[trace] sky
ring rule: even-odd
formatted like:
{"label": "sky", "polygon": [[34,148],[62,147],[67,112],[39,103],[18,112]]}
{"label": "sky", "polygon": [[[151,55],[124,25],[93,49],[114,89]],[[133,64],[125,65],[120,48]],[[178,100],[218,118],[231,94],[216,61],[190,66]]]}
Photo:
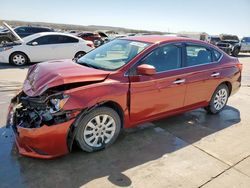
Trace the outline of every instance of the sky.
{"label": "sky", "polygon": [[123,0],[43,0],[39,1],[33,0],[0,0],[0,19],[10,20],[33,21],[41,22],[60,23],[82,25],[98,25],[122,27],[134,29],[153,30],[167,32],[189,31],[196,32],[206,32],[209,34],[219,34],[223,33],[232,34],[236,34],[240,36],[250,36],[250,0],[190,0]]}

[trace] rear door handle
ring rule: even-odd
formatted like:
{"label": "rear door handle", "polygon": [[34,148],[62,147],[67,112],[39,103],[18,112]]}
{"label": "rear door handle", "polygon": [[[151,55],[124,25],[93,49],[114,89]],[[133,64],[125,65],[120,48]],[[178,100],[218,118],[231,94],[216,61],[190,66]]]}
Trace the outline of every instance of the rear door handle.
{"label": "rear door handle", "polygon": [[218,72],[214,72],[216,73],[212,73],[211,76],[211,77],[215,77],[220,76],[220,73]]}
{"label": "rear door handle", "polygon": [[177,79],[177,80],[172,83],[174,84],[178,84],[185,83],[186,80],[184,79]]}

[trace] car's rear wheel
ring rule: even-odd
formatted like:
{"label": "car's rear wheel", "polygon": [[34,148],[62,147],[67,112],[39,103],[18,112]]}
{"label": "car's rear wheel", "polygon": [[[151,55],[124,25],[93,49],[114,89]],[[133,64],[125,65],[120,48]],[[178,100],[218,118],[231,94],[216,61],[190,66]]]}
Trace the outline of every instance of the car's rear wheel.
{"label": "car's rear wheel", "polygon": [[103,149],[107,147],[113,143],[117,138],[120,132],[121,128],[121,120],[117,112],[110,108],[106,107],[100,107],[93,110],[82,118],[77,126],[76,135],[76,140],[81,149],[88,152],[91,152]]}
{"label": "car's rear wheel", "polygon": [[9,59],[9,63],[16,66],[21,66],[26,65],[29,61],[29,60],[26,54],[25,54],[21,52],[15,52],[12,54],[11,55]]}
{"label": "car's rear wheel", "polygon": [[229,94],[229,90],[227,86],[228,85],[222,84],[216,89],[210,101],[209,106],[208,106],[205,108],[209,113],[214,114],[218,113],[223,110],[223,109],[226,105],[228,100]]}
{"label": "car's rear wheel", "polygon": [[75,55],[74,59],[76,59],[76,60],[80,58],[86,54],[86,52],[80,51],[79,53],[78,51]]}

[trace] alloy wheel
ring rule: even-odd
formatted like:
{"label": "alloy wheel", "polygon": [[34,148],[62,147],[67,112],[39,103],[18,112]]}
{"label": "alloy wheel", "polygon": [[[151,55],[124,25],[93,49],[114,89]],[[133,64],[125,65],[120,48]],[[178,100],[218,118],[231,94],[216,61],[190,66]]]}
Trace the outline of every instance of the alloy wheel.
{"label": "alloy wheel", "polygon": [[105,114],[101,114],[103,115],[98,115],[91,119],[87,124],[84,130],[83,136],[84,138],[84,140],[87,144],[88,145],[92,147],[99,147],[110,142],[114,135],[115,134],[116,126],[115,120],[110,116]]}
{"label": "alloy wheel", "polygon": [[217,110],[221,110],[225,105],[227,101],[228,95],[227,90],[224,88],[223,88],[219,90],[218,91],[215,96],[214,99],[213,104],[214,102],[214,108]]}

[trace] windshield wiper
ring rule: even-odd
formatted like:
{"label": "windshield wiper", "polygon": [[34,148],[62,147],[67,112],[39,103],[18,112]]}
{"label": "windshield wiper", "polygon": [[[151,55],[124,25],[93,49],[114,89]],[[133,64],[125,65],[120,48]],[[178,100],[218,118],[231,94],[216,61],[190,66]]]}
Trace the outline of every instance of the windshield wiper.
{"label": "windshield wiper", "polygon": [[79,62],[77,59],[76,62],[77,63],[84,66],[97,69],[101,69],[101,68],[87,63],[85,62]]}

